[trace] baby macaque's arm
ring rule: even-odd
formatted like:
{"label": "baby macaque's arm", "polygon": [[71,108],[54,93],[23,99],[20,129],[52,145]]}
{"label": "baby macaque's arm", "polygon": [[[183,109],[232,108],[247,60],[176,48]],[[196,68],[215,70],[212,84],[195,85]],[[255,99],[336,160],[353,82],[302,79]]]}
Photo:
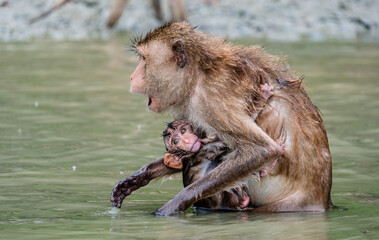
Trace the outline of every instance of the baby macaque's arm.
{"label": "baby macaque's arm", "polygon": [[151,180],[180,172],[181,170],[176,169],[167,167],[164,163],[163,157],[162,157],[144,166],[136,172],[130,176],[116,183],[112,191],[110,200],[115,207],[120,208],[125,197],[129,195],[134,191],[141,187],[147,185]]}
{"label": "baby macaque's arm", "polygon": [[227,147],[226,146],[223,142],[218,140],[219,141],[210,142],[204,145],[200,151],[200,152],[196,155],[203,158],[205,158],[210,161],[214,161],[216,158],[218,156],[222,154],[227,151]]}
{"label": "baby macaque's arm", "polygon": [[[277,163],[278,159],[275,160],[275,161],[270,164],[266,164],[265,166],[266,167],[261,170],[260,169],[259,175],[261,178],[265,177],[273,170]],[[282,153],[283,154],[287,153],[286,152],[285,144],[284,143],[281,139],[277,139],[276,141],[279,146],[280,146]]]}

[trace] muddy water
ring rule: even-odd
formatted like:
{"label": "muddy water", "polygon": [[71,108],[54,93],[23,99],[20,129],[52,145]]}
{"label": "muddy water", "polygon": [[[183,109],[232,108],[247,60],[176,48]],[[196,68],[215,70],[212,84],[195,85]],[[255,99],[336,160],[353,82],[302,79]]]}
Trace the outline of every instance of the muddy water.
{"label": "muddy water", "polygon": [[[40,42],[8,44],[0,42],[0,239],[240,239],[379,239],[379,231],[379,120],[379,45],[370,44],[322,43],[299,43],[293,44],[263,43],[269,51],[276,54],[287,54],[291,68],[301,75],[305,75],[305,85],[312,99],[322,112],[328,133],[333,160],[333,179],[332,200],[338,208],[328,213],[256,214],[243,213],[195,213],[190,209],[178,216],[163,218],[154,217],[151,213],[177,193],[182,187],[180,179],[176,178],[155,182],[129,196],[121,210],[112,209],[108,198],[114,183],[132,173],[144,164],[161,155],[165,151],[160,135],[170,117],[153,114],[146,110],[147,99],[142,96],[130,95],[128,79],[137,59],[125,51],[124,37],[106,42],[66,42],[62,43]],[[249,38],[240,43],[253,43]]]}

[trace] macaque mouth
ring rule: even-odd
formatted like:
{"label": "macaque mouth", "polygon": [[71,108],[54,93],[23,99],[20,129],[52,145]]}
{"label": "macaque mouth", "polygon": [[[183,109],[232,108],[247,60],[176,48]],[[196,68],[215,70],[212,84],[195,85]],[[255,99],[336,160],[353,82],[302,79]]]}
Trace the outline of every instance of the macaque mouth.
{"label": "macaque mouth", "polygon": [[200,142],[198,137],[196,140],[189,151],[192,152],[194,148],[194,152],[196,152],[200,149],[201,145],[201,140]]}
{"label": "macaque mouth", "polygon": [[149,95],[148,104],[148,106],[149,108],[152,103],[152,99]]}

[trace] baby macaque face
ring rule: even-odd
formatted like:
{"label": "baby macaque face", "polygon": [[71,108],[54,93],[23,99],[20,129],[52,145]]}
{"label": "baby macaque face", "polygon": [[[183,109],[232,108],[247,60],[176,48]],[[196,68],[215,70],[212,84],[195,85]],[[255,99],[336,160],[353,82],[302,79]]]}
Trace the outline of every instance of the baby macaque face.
{"label": "baby macaque face", "polygon": [[168,127],[164,133],[163,133],[165,145],[169,152],[175,150],[180,149],[189,152],[196,152],[200,151],[202,139],[199,138],[194,132],[191,125],[187,122],[183,120],[178,120],[168,124]]}

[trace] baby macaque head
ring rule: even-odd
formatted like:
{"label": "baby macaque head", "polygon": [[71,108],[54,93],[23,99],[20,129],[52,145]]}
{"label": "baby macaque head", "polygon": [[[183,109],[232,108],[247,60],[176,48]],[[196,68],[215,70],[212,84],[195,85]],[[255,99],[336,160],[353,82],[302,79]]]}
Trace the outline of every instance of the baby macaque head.
{"label": "baby macaque head", "polygon": [[178,152],[182,151],[195,153],[199,151],[201,147],[201,144],[203,140],[199,137],[200,133],[195,133],[191,124],[185,120],[178,120],[167,124],[167,128],[162,134],[167,151],[172,152]]}
{"label": "baby macaque head", "polygon": [[183,156],[189,156],[200,151],[201,143],[205,140],[200,138],[203,134],[199,132],[194,130],[192,126],[188,121],[184,120],[178,120],[167,124],[167,128],[162,134],[166,148],[167,152],[164,156],[164,164],[170,168],[181,169],[183,168]]}

